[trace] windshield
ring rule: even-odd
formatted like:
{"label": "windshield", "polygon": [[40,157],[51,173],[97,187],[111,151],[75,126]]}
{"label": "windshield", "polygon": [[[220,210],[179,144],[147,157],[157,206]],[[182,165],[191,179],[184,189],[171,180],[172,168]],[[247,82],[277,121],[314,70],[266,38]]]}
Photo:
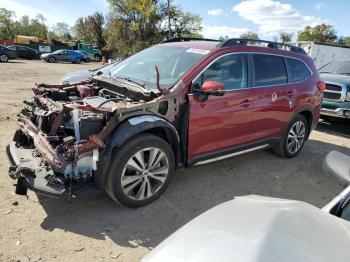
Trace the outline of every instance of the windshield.
{"label": "windshield", "polygon": [[201,58],[206,55],[210,51],[190,48],[175,47],[155,46],[157,47],[152,47],[140,52],[121,62],[112,68],[108,68],[112,78],[117,78],[119,77],[131,79],[144,84],[147,89],[157,89],[156,78],[156,71],[155,66],[158,67],[160,75],[160,88],[167,88],[176,83],[185,72]]}
{"label": "windshield", "polygon": [[324,73],[341,74],[350,74],[350,61],[334,61],[336,62],[332,62],[323,67],[319,70],[320,73]]}

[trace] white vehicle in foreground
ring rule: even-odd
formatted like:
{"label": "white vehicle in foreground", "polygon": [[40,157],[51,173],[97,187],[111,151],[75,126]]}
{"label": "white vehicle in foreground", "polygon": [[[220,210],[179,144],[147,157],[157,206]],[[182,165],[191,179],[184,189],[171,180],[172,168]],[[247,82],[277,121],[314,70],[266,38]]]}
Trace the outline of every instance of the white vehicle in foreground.
{"label": "white vehicle in foreground", "polygon": [[346,252],[350,245],[350,224],[346,219],[350,220],[350,208],[349,204],[350,196],[350,157],[334,151],[328,154],[324,162],[324,168],[325,172],[336,177],[341,184],[349,186],[321,210],[304,202],[257,196],[250,196],[236,197],[232,200],[219,205],[211,209],[189,222],[161,243],[141,261],[146,262],[176,262],[180,261],[203,262],[298,262],[302,261],[315,262],[350,262],[350,252]]}

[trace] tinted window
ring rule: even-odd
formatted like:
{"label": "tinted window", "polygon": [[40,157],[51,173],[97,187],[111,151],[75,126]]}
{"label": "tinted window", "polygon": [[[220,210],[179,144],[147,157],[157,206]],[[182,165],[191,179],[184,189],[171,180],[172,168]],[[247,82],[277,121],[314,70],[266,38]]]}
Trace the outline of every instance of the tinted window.
{"label": "tinted window", "polygon": [[265,86],[281,84],[287,83],[287,75],[286,68],[284,62],[283,57],[279,56],[260,54],[253,54],[254,59],[255,79],[255,86]]}
{"label": "tinted window", "polygon": [[218,82],[224,84],[226,90],[234,89],[247,88],[247,60],[246,55],[242,54],[234,54],[228,55],[222,57],[217,60],[206,69],[197,79],[194,84],[197,90],[204,82],[209,80]]}
{"label": "tinted window", "polygon": [[295,82],[299,82],[303,81],[307,79],[311,76],[311,73],[307,66],[301,61],[296,59],[288,58],[288,61],[292,77],[292,81]]}

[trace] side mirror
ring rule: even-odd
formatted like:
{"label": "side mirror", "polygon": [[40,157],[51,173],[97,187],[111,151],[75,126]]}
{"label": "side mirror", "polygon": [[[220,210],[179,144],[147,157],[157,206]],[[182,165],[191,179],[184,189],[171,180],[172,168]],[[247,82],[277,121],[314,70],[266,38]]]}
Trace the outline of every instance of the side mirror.
{"label": "side mirror", "polygon": [[202,94],[209,95],[221,96],[224,95],[225,89],[225,88],[224,84],[214,81],[205,81],[202,85],[200,89],[200,91]]}

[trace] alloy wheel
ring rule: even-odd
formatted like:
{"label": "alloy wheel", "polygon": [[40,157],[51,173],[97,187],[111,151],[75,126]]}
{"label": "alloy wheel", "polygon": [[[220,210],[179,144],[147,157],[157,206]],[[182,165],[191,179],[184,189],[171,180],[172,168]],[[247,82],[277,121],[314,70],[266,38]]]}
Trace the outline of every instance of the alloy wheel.
{"label": "alloy wheel", "polygon": [[137,200],[142,200],[147,199],[153,196],[164,184],[168,175],[169,171],[169,160],[165,153],[161,149],[153,147],[149,147],[141,150],[134,154],[127,162],[123,170],[121,178],[121,183],[122,189],[125,195],[132,199]]}
{"label": "alloy wheel", "polygon": [[8,62],[8,57],[7,56],[3,54],[3,55],[0,56],[0,61],[3,62]]}
{"label": "alloy wheel", "polygon": [[287,139],[287,149],[289,153],[294,154],[298,152],[302,146],[304,142],[306,133],[306,129],[305,124],[301,121],[296,121],[289,131]]}

